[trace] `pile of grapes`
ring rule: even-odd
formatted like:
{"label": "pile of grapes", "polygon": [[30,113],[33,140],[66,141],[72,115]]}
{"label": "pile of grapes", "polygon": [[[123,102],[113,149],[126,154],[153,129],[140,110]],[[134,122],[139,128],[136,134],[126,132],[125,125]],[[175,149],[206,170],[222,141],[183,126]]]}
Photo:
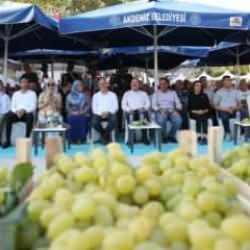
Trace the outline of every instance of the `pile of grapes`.
{"label": "pile of grapes", "polygon": [[226,155],[223,161],[223,166],[229,170],[232,174],[238,177],[249,184],[250,184],[250,145],[245,144],[247,145],[240,146],[226,154]]}
{"label": "pile of grapes", "polygon": [[40,179],[37,187],[33,192],[29,200],[27,217],[21,226],[19,249],[78,250],[250,250],[250,218],[246,215],[237,199],[237,188],[229,178],[221,182],[217,179],[219,167],[205,158],[192,159],[179,150],[169,154],[155,153],[145,156],[139,166],[134,169],[117,144],[111,144],[104,150],[96,149],[89,156],[78,154],[71,158],[65,155],[61,155],[56,159],[54,168],[46,172]]}

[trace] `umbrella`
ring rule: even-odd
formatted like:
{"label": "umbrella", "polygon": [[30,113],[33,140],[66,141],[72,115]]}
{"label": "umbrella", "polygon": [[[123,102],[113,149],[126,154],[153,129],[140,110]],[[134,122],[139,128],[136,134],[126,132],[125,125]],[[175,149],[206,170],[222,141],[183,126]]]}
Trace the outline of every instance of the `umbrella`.
{"label": "umbrella", "polygon": [[225,39],[236,32],[247,29],[248,14],[231,10],[195,3],[188,3],[178,0],[142,0],[120,4],[96,10],[60,20],[60,32],[85,41],[91,41],[92,45],[100,47],[131,46],[154,45],[154,57],[155,79],[157,84],[158,78],[158,45],[190,45],[195,46],[197,45],[212,46],[216,43]]}
{"label": "umbrella", "polygon": [[80,59],[89,58],[90,56],[94,56],[99,52],[97,51],[92,51],[64,50],[41,49],[36,49],[34,50],[30,50],[13,53],[12,53],[8,56],[13,59],[18,60],[33,62],[42,62],[40,61],[53,62],[55,61],[60,62],[64,62],[72,60],[76,60]]}
{"label": "umbrella", "polygon": [[199,62],[199,65],[202,66],[206,65],[207,66],[228,66],[237,65],[237,66],[246,64],[250,64],[250,45],[246,44],[237,43],[223,42],[224,43],[220,43],[217,47],[211,49],[206,58],[202,58]]}
{"label": "umbrella", "polygon": [[[137,47],[121,47],[101,49],[99,53],[99,58],[96,62],[96,66],[100,69],[107,69],[121,67],[145,67],[146,69],[154,67],[154,46],[139,46]],[[199,58],[206,57],[210,49],[209,47],[204,47],[200,48],[187,46],[158,46],[159,68],[164,69],[169,69],[173,68],[177,66],[184,61],[188,59]]]}
{"label": "umbrella", "polygon": [[[3,75],[6,82],[7,76],[8,58],[8,54],[10,47],[10,41],[17,40],[13,46],[14,47],[26,47],[28,43],[35,45],[37,39],[38,40],[39,35],[45,32],[49,33],[57,30],[57,22],[50,18],[45,15],[37,6],[26,4],[4,4],[0,6],[0,37],[3,41],[3,44],[1,44],[1,48],[4,52],[4,71]],[[24,37],[25,35],[25,39],[19,39]],[[30,35],[32,32],[32,36]]]}

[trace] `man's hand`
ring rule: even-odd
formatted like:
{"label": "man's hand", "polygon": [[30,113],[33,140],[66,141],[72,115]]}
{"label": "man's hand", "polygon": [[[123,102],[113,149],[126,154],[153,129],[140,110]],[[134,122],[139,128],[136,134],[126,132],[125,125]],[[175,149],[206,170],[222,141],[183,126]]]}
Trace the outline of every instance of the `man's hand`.
{"label": "man's hand", "polygon": [[101,117],[104,119],[108,117],[109,113],[107,112],[103,112],[105,113],[102,113]]}
{"label": "man's hand", "polygon": [[25,110],[22,109],[16,112],[16,113],[18,117],[19,118],[23,118],[21,117],[25,114]]}

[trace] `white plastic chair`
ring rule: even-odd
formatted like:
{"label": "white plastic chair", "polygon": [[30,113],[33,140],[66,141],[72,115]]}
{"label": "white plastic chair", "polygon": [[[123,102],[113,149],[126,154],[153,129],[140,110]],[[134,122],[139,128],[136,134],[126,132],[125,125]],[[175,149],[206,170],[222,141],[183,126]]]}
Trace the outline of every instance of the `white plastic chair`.
{"label": "white plastic chair", "polygon": [[18,123],[14,123],[12,126],[11,140],[11,144],[14,145],[16,144],[16,140],[19,138],[24,138],[26,135],[26,124],[23,122],[16,122]]}
{"label": "white plastic chair", "polygon": [[[195,133],[196,131],[196,120],[189,118],[189,124],[190,130],[194,131]],[[213,125],[212,120],[213,119],[208,119],[208,127],[209,127]]]}

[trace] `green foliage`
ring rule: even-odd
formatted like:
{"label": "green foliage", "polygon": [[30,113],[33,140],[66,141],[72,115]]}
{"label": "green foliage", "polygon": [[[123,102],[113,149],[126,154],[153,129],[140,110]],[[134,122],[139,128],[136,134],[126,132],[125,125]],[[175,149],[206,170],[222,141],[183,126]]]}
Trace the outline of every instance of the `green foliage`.
{"label": "green foliage", "polygon": [[59,11],[61,15],[71,15],[90,10],[93,10],[98,8],[123,2],[127,1],[125,0],[16,0],[19,2],[32,3],[37,5],[44,9],[44,10],[50,14],[54,14],[52,12]]}
{"label": "green foliage", "polygon": [[17,192],[25,186],[28,181],[29,181],[33,174],[33,167],[31,163],[22,163],[17,165],[16,165],[11,175],[11,178],[10,183],[13,190]]}

